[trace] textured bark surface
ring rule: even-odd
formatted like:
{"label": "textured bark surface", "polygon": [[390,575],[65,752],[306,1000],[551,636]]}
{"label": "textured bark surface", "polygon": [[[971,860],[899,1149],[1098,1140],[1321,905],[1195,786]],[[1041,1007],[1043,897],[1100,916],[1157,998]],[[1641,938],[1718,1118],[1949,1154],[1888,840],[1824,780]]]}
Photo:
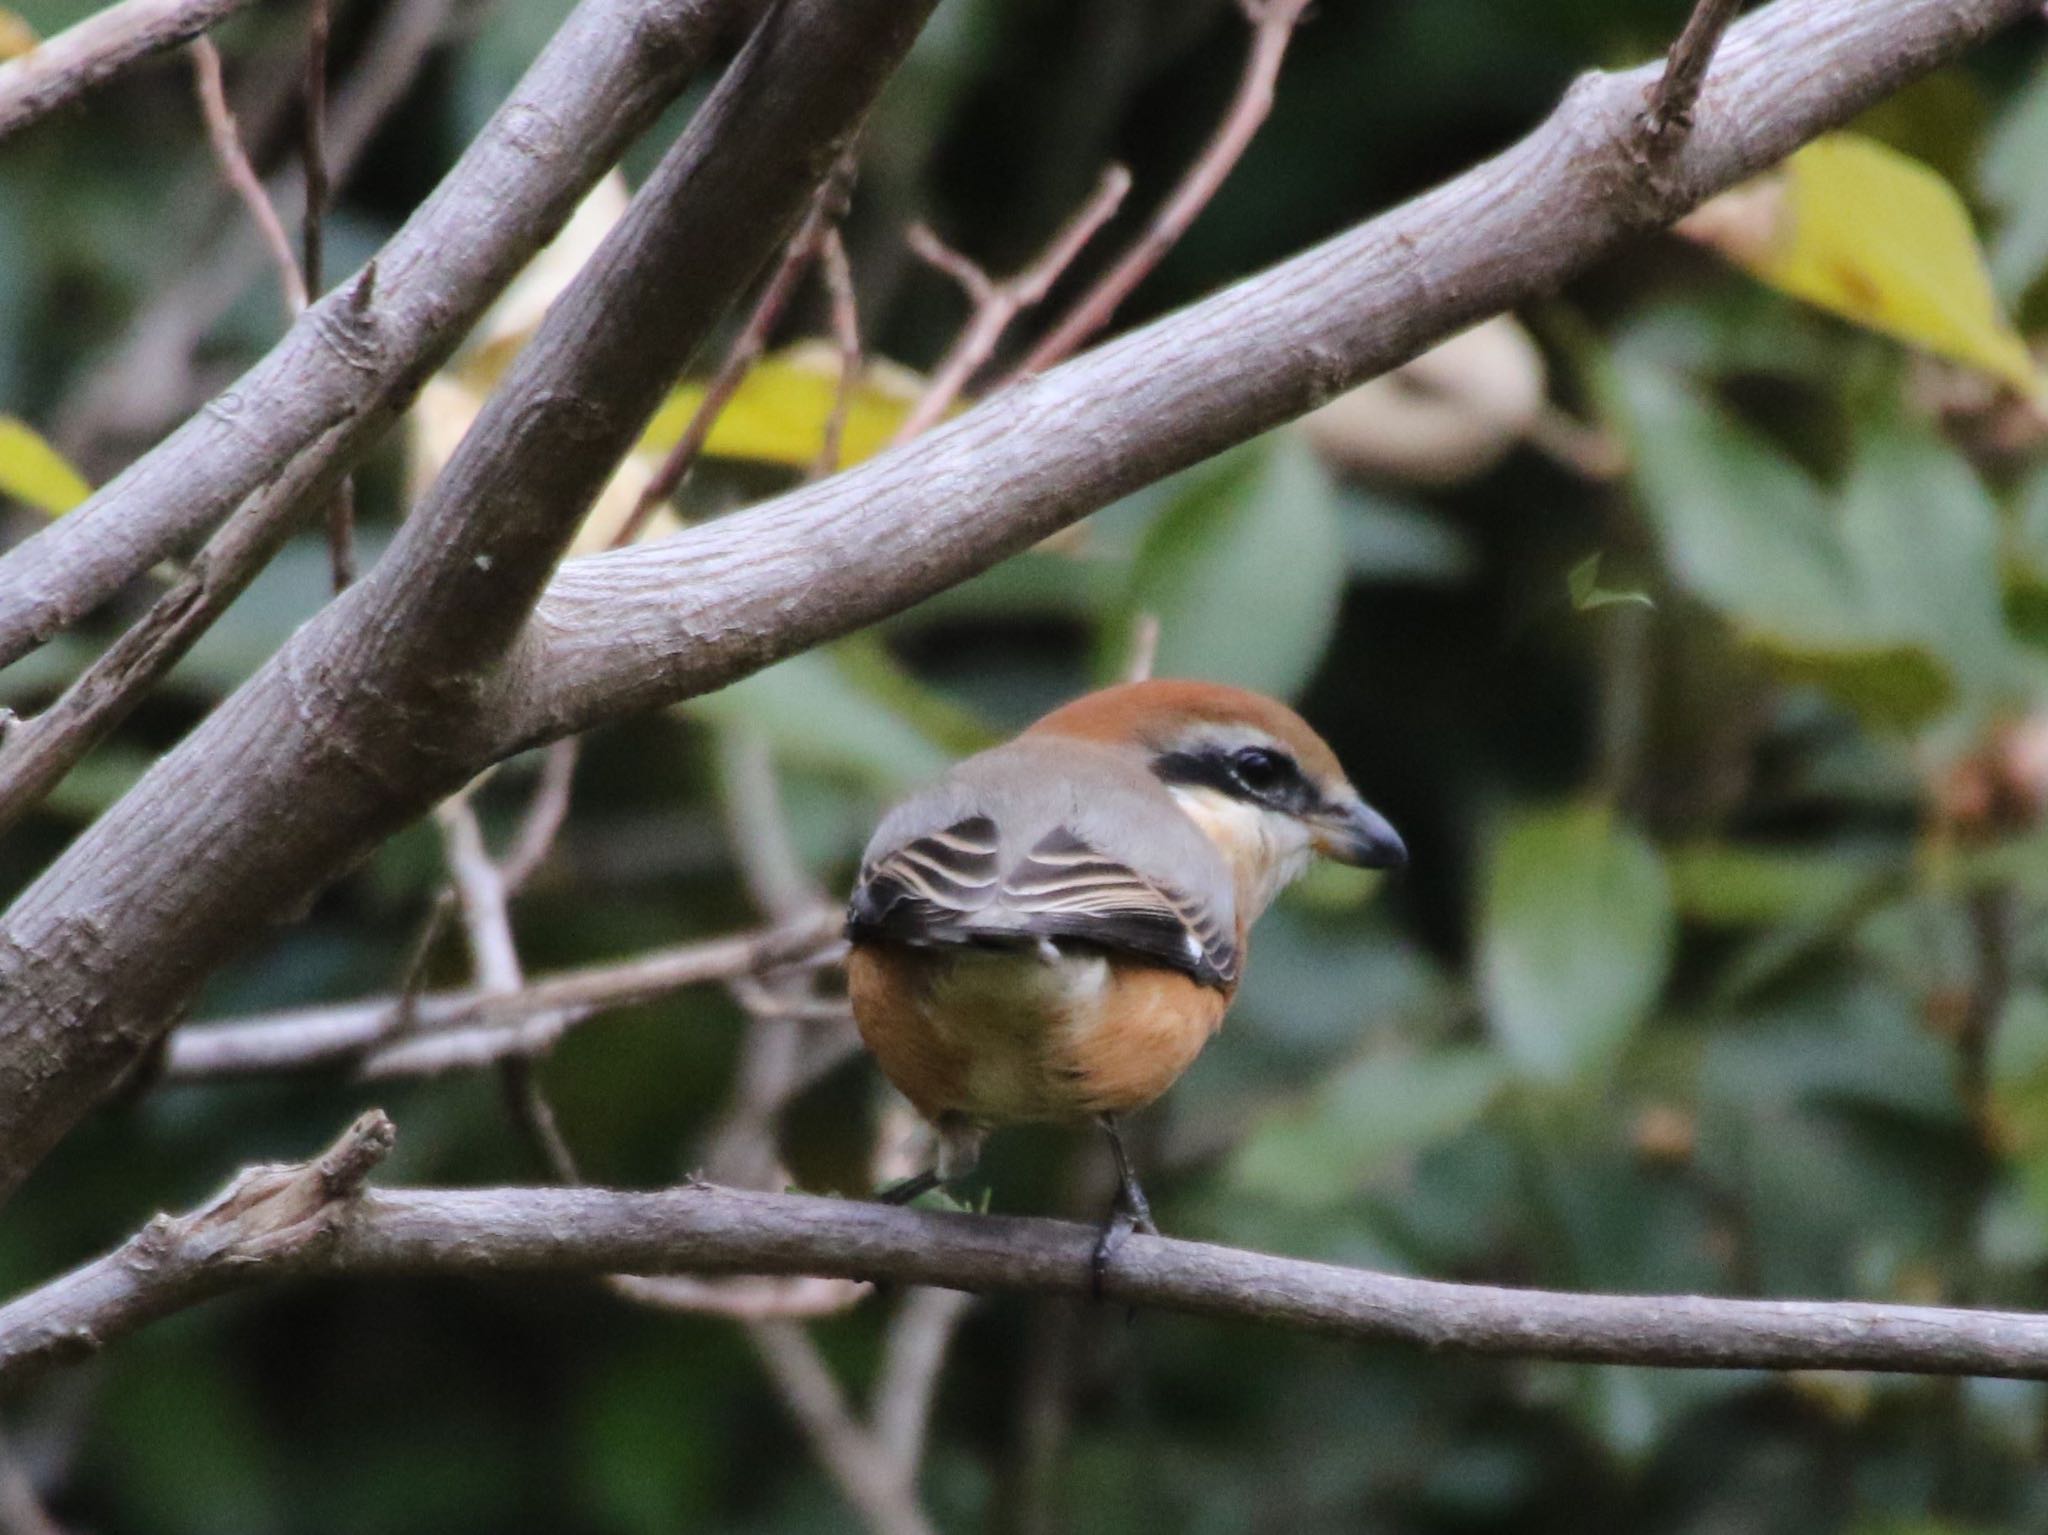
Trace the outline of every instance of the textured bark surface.
{"label": "textured bark surface", "polygon": [[570,564],[527,615],[584,504],[710,316],[775,247],[922,12],[916,5],[784,0],[592,271],[565,297],[405,533],[372,575],[329,608],[61,857],[0,924],[0,1194],[11,1187],[173,1019],[198,982],[386,835],[493,758],[521,745],[723,684],[776,658],[908,606],[1135,488],[1301,412],[1486,314],[1542,293],[1581,267],[2035,10],[2034,0],[1779,0],[1729,31],[1694,109],[1693,133],[1649,174],[1637,124],[1658,68],[1582,79],[1548,121],[1509,152],[1385,217],[998,397],[917,442],[803,492],[657,545]]}
{"label": "textured bark surface", "polygon": [[[307,1175],[348,1156],[349,1137],[317,1165],[246,1173],[221,1200],[192,1216],[159,1220],[119,1251],[0,1308],[0,1384],[89,1353],[143,1324],[227,1290],[297,1276],[386,1274],[491,1276],[600,1273],[811,1274],[961,1289],[1087,1295],[1095,1229],[1051,1220],[928,1212],[839,1200],[692,1186],[650,1193],[581,1188],[342,1192],[321,1200]],[[1574,1294],[1433,1281],[1164,1238],[1133,1236],[1120,1250],[1104,1287],[1104,1300],[1462,1353],[1700,1368],[1841,1369],[2048,1378],[2048,1316],[1874,1304]],[[251,1188],[267,1196],[252,1211]]]}
{"label": "textured bark surface", "polygon": [[256,0],[127,0],[88,17],[38,45],[28,53],[0,65],[0,140],[63,106],[142,59],[204,33],[236,13],[254,4]]}
{"label": "textured bark surface", "polygon": [[377,256],[373,302],[364,315],[350,307],[354,278],[308,309],[269,354],[183,426],[78,508],[0,556],[0,667],[10,663],[76,622],[168,555],[212,529],[324,433],[317,452],[340,467],[352,462],[407,408],[418,387],[453,350],[494,297],[559,228],[585,193],[701,67],[721,28],[753,7],[753,0],[584,0],[448,176]]}
{"label": "textured bark surface", "polygon": [[[698,342],[779,244],[915,35],[929,0],[785,0],[772,7],[725,78],[512,367],[443,473],[375,569],[317,617],[17,900],[0,934],[0,1192],[10,1188],[175,1016],[206,971],[306,900],[394,828],[465,781],[490,750],[478,698],[586,509]],[[147,964],[129,943],[154,933]]]}

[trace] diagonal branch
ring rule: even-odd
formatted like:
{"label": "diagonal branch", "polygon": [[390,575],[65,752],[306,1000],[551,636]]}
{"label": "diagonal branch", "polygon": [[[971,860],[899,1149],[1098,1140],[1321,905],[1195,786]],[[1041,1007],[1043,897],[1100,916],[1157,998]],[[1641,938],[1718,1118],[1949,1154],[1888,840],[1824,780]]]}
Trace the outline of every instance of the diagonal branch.
{"label": "diagonal branch", "polygon": [[656,544],[566,564],[541,604],[502,704],[505,750],[715,688],[785,655],[895,613],[1028,547],[1102,505],[1293,417],[1481,319],[1547,292],[1646,227],[1763,168],[2001,26],[2034,13],[2026,0],[1777,0],[1729,30],[1689,136],[1651,188],[1640,187],[1634,152],[1637,115],[1662,66],[1582,77],[1546,123],[1497,158],[1335,239],[1016,387],[898,449],[840,475]]}
{"label": "diagonal branch", "polygon": [[[1662,191],[1639,198],[1628,144],[1653,70],[1587,77],[1524,143],[1409,205],[1018,388],[899,449],[777,501],[664,542],[570,563],[504,659],[495,652],[548,569],[593,469],[513,458],[473,460],[431,516],[416,517],[379,567],[332,604],[61,856],[0,922],[0,1193],[7,1192],[167,1024],[207,974],[389,833],[510,749],[717,686],[944,589],[1129,491],[1300,413],[1476,319],[1551,288],[1652,223],[1757,170],[2035,8],[2035,0],[1779,0],[1731,28]],[[537,438],[593,461],[630,437],[638,421],[586,404],[623,398],[593,366],[549,396],[491,417],[490,432]],[[814,103],[794,85],[741,126],[774,164],[799,151],[777,141]],[[580,300],[556,308],[614,345],[639,345],[639,315]],[[759,236],[763,261],[786,222],[711,219],[685,233]],[[670,360],[639,357],[625,393],[650,404]],[[816,49],[784,61],[792,83],[848,63]],[[880,0],[839,0],[830,23],[856,28]],[[784,0],[775,17],[807,14],[812,0]],[[809,188],[784,187],[793,220]],[[745,265],[725,251],[712,272]]]}
{"label": "diagonal branch", "polygon": [[1102,172],[1092,193],[1031,264],[1008,280],[994,281],[977,264],[945,244],[925,225],[912,226],[907,240],[920,257],[958,282],[970,304],[969,318],[936,368],[926,388],[891,440],[898,444],[910,441],[943,418],[977,372],[989,360],[1011,323],[1022,311],[1042,301],[1054,283],[1121,204],[1132,182],[1128,170],[1114,163]]}
{"label": "diagonal branch", "polygon": [[[823,1198],[690,1186],[647,1193],[571,1187],[350,1192],[346,1178],[318,1174],[317,1167],[246,1174],[223,1200],[194,1216],[158,1219],[127,1247],[0,1306],[0,1384],[12,1384],[229,1289],[298,1277],[390,1274],[489,1277],[551,1273],[814,1274],[980,1291],[1086,1295],[1091,1282],[1092,1227],[1042,1219],[932,1212]],[[1120,1251],[1104,1288],[1109,1301],[1462,1354],[1711,1369],[1830,1369],[2048,1379],[2048,1315],[1871,1303],[1581,1294],[1445,1282],[1292,1259],[1203,1243],[1135,1235]]]}
{"label": "diagonal branch", "polygon": [[315,451],[351,463],[407,406],[420,381],[443,361],[503,286],[557,231],[585,192],[687,82],[729,20],[750,8],[750,0],[584,0],[440,186],[377,256],[383,328],[374,351],[352,345],[340,291],[311,306],[274,349],[213,402],[79,508],[0,556],[0,667],[8,664],[91,612],[128,582],[217,524],[324,432],[335,434]]}
{"label": "diagonal branch", "polygon": [[[779,0],[620,222],[560,297],[375,569],[328,605],[129,794],[126,807],[182,828],[144,850],[123,849],[125,812],[101,818],[59,860],[119,858],[121,895],[79,927],[63,909],[82,888],[55,866],[18,901],[0,943],[0,1195],[118,1076],[126,1056],[163,1032],[204,967],[295,903],[287,891],[301,876],[322,882],[415,814],[467,782],[484,757],[483,681],[518,632],[572,533],[695,346],[789,231],[916,33],[933,0]],[[187,933],[96,1001],[28,975],[61,955],[142,938],[163,916]],[[164,906],[182,871],[206,871],[210,900]],[[207,805],[242,804],[228,837],[204,829]],[[193,759],[219,756],[233,771],[201,786],[187,777]]]}
{"label": "diagonal branch", "polygon": [[79,97],[141,59],[198,36],[257,0],[126,0],[86,18],[18,58],[0,65],[0,139]]}

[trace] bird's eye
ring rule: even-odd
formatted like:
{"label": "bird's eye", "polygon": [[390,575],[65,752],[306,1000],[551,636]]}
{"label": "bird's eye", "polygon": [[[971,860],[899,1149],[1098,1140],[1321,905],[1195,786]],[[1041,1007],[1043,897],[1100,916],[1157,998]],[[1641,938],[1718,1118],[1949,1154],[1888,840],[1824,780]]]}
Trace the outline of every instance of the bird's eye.
{"label": "bird's eye", "polygon": [[1270,793],[1287,780],[1291,764],[1285,756],[1269,749],[1258,747],[1247,747],[1233,753],[1230,760],[1233,776],[1247,789],[1257,794]]}

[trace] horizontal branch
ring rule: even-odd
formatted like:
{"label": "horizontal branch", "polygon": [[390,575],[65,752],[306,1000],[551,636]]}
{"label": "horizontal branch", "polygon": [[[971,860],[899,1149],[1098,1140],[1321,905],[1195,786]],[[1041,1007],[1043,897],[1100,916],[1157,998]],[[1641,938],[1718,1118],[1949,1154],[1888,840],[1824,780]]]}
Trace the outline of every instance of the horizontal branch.
{"label": "horizontal branch", "polygon": [[512,1053],[533,1053],[576,1022],[602,1011],[649,1002],[690,986],[733,980],[789,966],[820,963],[836,956],[841,916],[836,910],[761,932],[657,949],[630,959],[543,976],[510,993],[491,994],[475,989],[428,993],[410,1001],[392,997],[181,1026],[168,1039],[163,1074],[167,1081],[195,1081],[313,1070],[360,1063],[370,1076],[419,1075],[484,1064]]}
{"label": "horizontal branch", "polygon": [[254,4],[256,0],[124,0],[84,19],[17,58],[0,65],[0,139],[76,99],[139,60],[205,33],[228,17]]}
{"label": "horizontal branch", "polygon": [[713,689],[775,659],[887,616],[987,568],[1116,498],[1294,417],[1480,319],[1545,293],[1621,243],[1773,162],[2004,25],[2039,10],[2030,0],[1778,0],[1729,29],[1690,113],[1695,127],[1651,172],[1640,153],[1638,120],[1665,66],[1582,77],[1549,120],[1513,148],[1445,185],[1277,267],[985,400],[977,409],[849,472],[654,544],[566,563],[540,605],[502,703],[506,748],[580,730],[600,721]]}
{"label": "horizontal branch", "polygon": [[[1094,1229],[1054,1220],[930,1212],[811,1196],[746,1192],[696,1184],[650,1193],[577,1188],[354,1191],[362,1174],[388,1144],[389,1122],[371,1113],[317,1164],[246,1172],[220,1200],[185,1218],[160,1217],[122,1249],[0,1307],[0,1385],[11,1385],[54,1363],[91,1352],[148,1322],[228,1290],[312,1275],[758,1274],[819,1276],[984,1291],[1079,1295],[1090,1292]],[[1434,1281],[1172,1239],[1133,1236],[1120,1248],[1103,1288],[1109,1301],[1467,1354],[1689,1368],[1834,1369],[2048,1379],[2048,1315],[1883,1304],[1575,1294]]]}
{"label": "horizontal branch", "polygon": [[0,556],[0,666],[7,665],[90,613],[128,582],[217,524],[325,432],[317,452],[340,464],[351,462],[408,406],[420,382],[449,355],[501,288],[557,231],[584,193],[684,86],[731,17],[745,13],[749,0],[584,0],[445,179],[377,255],[375,329],[367,331],[342,290],[311,306],[278,344],[219,397],[78,508]]}

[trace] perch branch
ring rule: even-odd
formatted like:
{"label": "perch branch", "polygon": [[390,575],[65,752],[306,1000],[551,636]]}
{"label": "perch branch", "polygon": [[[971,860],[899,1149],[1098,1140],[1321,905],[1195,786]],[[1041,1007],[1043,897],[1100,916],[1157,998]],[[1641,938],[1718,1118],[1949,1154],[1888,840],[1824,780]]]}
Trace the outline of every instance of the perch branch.
{"label": "perch branch", "polygon": [[[226,1197],[193,1216],[156,1221],[125,1248],[0,1306],[0,1384],[11,1384],[223,1291],[291,1277],[420,1274],[478,1277],[549,1273],[809,1274],[993,1292],[1086,1295],[1094,1228],[1053,1220],[925,1211],[801,1195],[742,1192],[702,1184],[646,1193],[584,1188],[350,1191],[347,1178],[369,1152],[338,1153],[321,1169],[269,1169],[241,1178]],[[1871,1303],[1561,1293],[1412,1278],[1175,1239],[1133,1236],[1120,1251],[1104,1286],[1107,1300],[1453,1353],[1685,1368],[1874,1371],[2048,1379],[2048,1315]]]}

